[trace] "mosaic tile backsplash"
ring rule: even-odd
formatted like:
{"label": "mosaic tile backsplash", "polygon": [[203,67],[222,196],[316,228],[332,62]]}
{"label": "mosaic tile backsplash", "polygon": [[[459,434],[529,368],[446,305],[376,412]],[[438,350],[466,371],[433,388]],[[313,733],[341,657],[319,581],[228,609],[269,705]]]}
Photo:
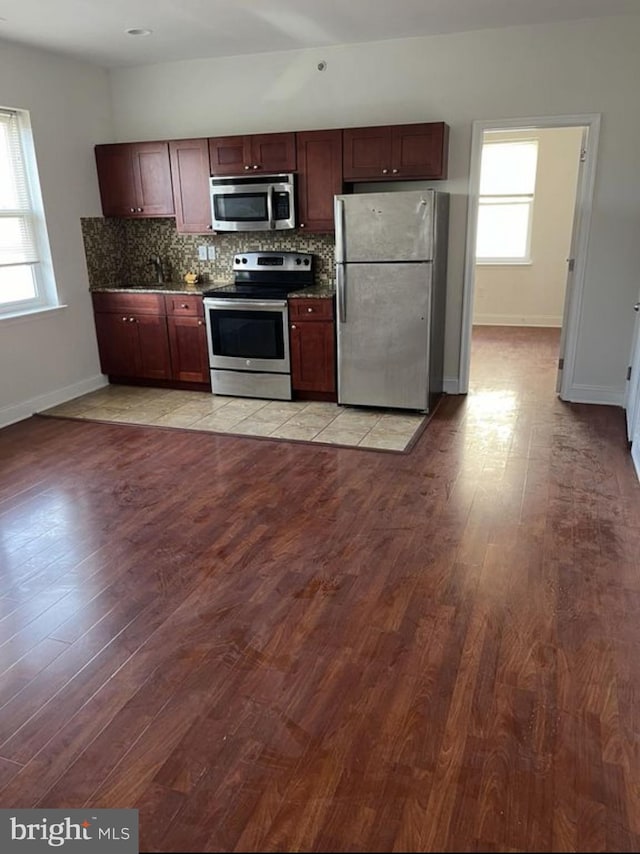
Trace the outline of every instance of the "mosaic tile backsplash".
{"label": "mosaic tile backsplash", "polygon": [[[316,284],[325,286],[333,284],[334,236],[330,234],[311,234],[294,230],[290,232],[268,233],[259,232],[209,235],[180,234],[176,231],[175,220],[170,218],[129,219],[101,218],[81,218],[90,288],[152,284],[156,282],[151,256],[159,255],[163,263],[166,281],[182,283],[187,272],[197,272],[202,284],[231,281],[233,257],[239,252],[263,250],[276,251],[280,250],[308,252],[315,254]],[[216,250],[216,260],[198,261],[198,249],[199,245],[213,245]]]}

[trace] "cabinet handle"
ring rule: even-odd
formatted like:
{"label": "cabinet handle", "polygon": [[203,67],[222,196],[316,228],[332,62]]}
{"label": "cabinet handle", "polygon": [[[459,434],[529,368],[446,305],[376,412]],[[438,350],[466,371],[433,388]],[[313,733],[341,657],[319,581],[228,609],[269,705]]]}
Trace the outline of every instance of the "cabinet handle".
{"label": "cabinet handle", "polygon": [[136,322],[136,318],[134,317],[130,317],[129,320],[129,322],[133,323]]}
{"label": "cabinet handle", "polygon": [[312,307],[308,307],[307,310],[308,313],[313,313],[314,309]]}
{"label": "cabinet handle", "polygon": [[382,170],[382,174],[387,174],[388,172],[388,168],[387,170],[386,168]]}
{"label": "cabinet handle", "polygon": [[213,228],[212,224],[208,224],[207,227],[207,229],[212,230]]}
{"label": "cabinet handle", "polygon": [[203,325],[203,321],[202,320],[198,320],[198,324],[196,325],[201,326]]}
{"label": "cabinet handle", "polygon": [[245,165],[244,168],[245,171],[247,171],[251,168],[250,165]]}
{"label": "cabinet handle", "polygon": [[305,224],[303,223],[301,223],[299,227],[301,228],[305,228]]}
{"label": "cabinet handle", "polygon": [[186,309],[190,308],[189,307],[189,305],[187,304],[181,304],[181,308]]}
{"label": "cabinet handle", "polygon": [[297,328],[298,327],[294,324],[292,324],[291,327],[292,330],[296,330]]}
{"label": "cabinet handle", "polygon": [[142,207],[138,207],[137,210],[137,212],[143,212],[143,208]]}
{"label": "cabinet handle", "polygon": [[131,207],[130,210],[130,212],[134,213],[135,212],[135,208],[133,207]]}
{"label": "cabinet handle", "polygon": [[251,167],[255,170],[257,170],[259,167],[259,165],[257,164],[255,164]]}
{"label": "cabinet handle", "polygon": [[392,173],[395,174],[397,174],[399,170],[394,168],[393,170],[392,168]]}
{"label": "cabinet handle", "polygon": [[125,322],[127,322],[127,317],[122,317],[122,321]]}

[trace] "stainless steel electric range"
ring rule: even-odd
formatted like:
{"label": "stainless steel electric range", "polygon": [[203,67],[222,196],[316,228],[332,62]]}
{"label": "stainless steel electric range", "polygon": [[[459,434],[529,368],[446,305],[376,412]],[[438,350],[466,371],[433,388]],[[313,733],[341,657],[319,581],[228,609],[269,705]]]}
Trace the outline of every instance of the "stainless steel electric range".
{"label": "stainless steel electric range", "polygon": [[204,302],[212,391],[216,394],[288,400],[292,398],[289,341],[289,330],[287,297],[291,292],[311,286],[314,282],[313,254],[269,251],[244,253],[236,256],[233,263],[234,283],[230,286],[204,291]]}

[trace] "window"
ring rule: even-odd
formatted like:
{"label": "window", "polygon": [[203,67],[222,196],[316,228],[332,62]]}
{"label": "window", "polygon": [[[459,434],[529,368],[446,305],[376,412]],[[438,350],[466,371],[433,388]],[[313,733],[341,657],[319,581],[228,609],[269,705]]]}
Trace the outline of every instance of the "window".
{"label": "window", "polygon": [[476,251],[476,259],[479,263],[492,264],[515,264],[530,263],[531,225],[537,163],[537,142],[528,140],[508,142],[485,142],[482,151]]}
{"label": "window", "polygon": [[57,300],[32,143],[28,115],[25,111],[0,109],[0,316],[20,314],[57,305]]}

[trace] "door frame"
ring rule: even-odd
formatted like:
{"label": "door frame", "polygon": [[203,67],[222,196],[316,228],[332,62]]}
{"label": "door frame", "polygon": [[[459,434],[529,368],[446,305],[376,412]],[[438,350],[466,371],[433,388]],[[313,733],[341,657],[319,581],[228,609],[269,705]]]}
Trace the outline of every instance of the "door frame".
{"label": "door frame", "polygon": [[579,323],[582,307],[587,255],[594,193],[601,118],[601,114],[573,114],[569,115],[528,117],[496,120],[477,120],[472,123],[472,141],[471,145],[464,280],[463,289],[461,335],[459,365],[458,394],[468,393],[471,352],[471,341],[475,287],[475,255],[482,145],[485,131],[530,130],[569,127],[586,127],[588,135],[587,152],[576,193],[574,220],[576,231],[572,238],[575,249],[575,263],[571,288],[567,288],[565,300],[569,300],[566,312],[564,365],[559,395],[561,399],[571,400],[570,390],[573,383]]}

